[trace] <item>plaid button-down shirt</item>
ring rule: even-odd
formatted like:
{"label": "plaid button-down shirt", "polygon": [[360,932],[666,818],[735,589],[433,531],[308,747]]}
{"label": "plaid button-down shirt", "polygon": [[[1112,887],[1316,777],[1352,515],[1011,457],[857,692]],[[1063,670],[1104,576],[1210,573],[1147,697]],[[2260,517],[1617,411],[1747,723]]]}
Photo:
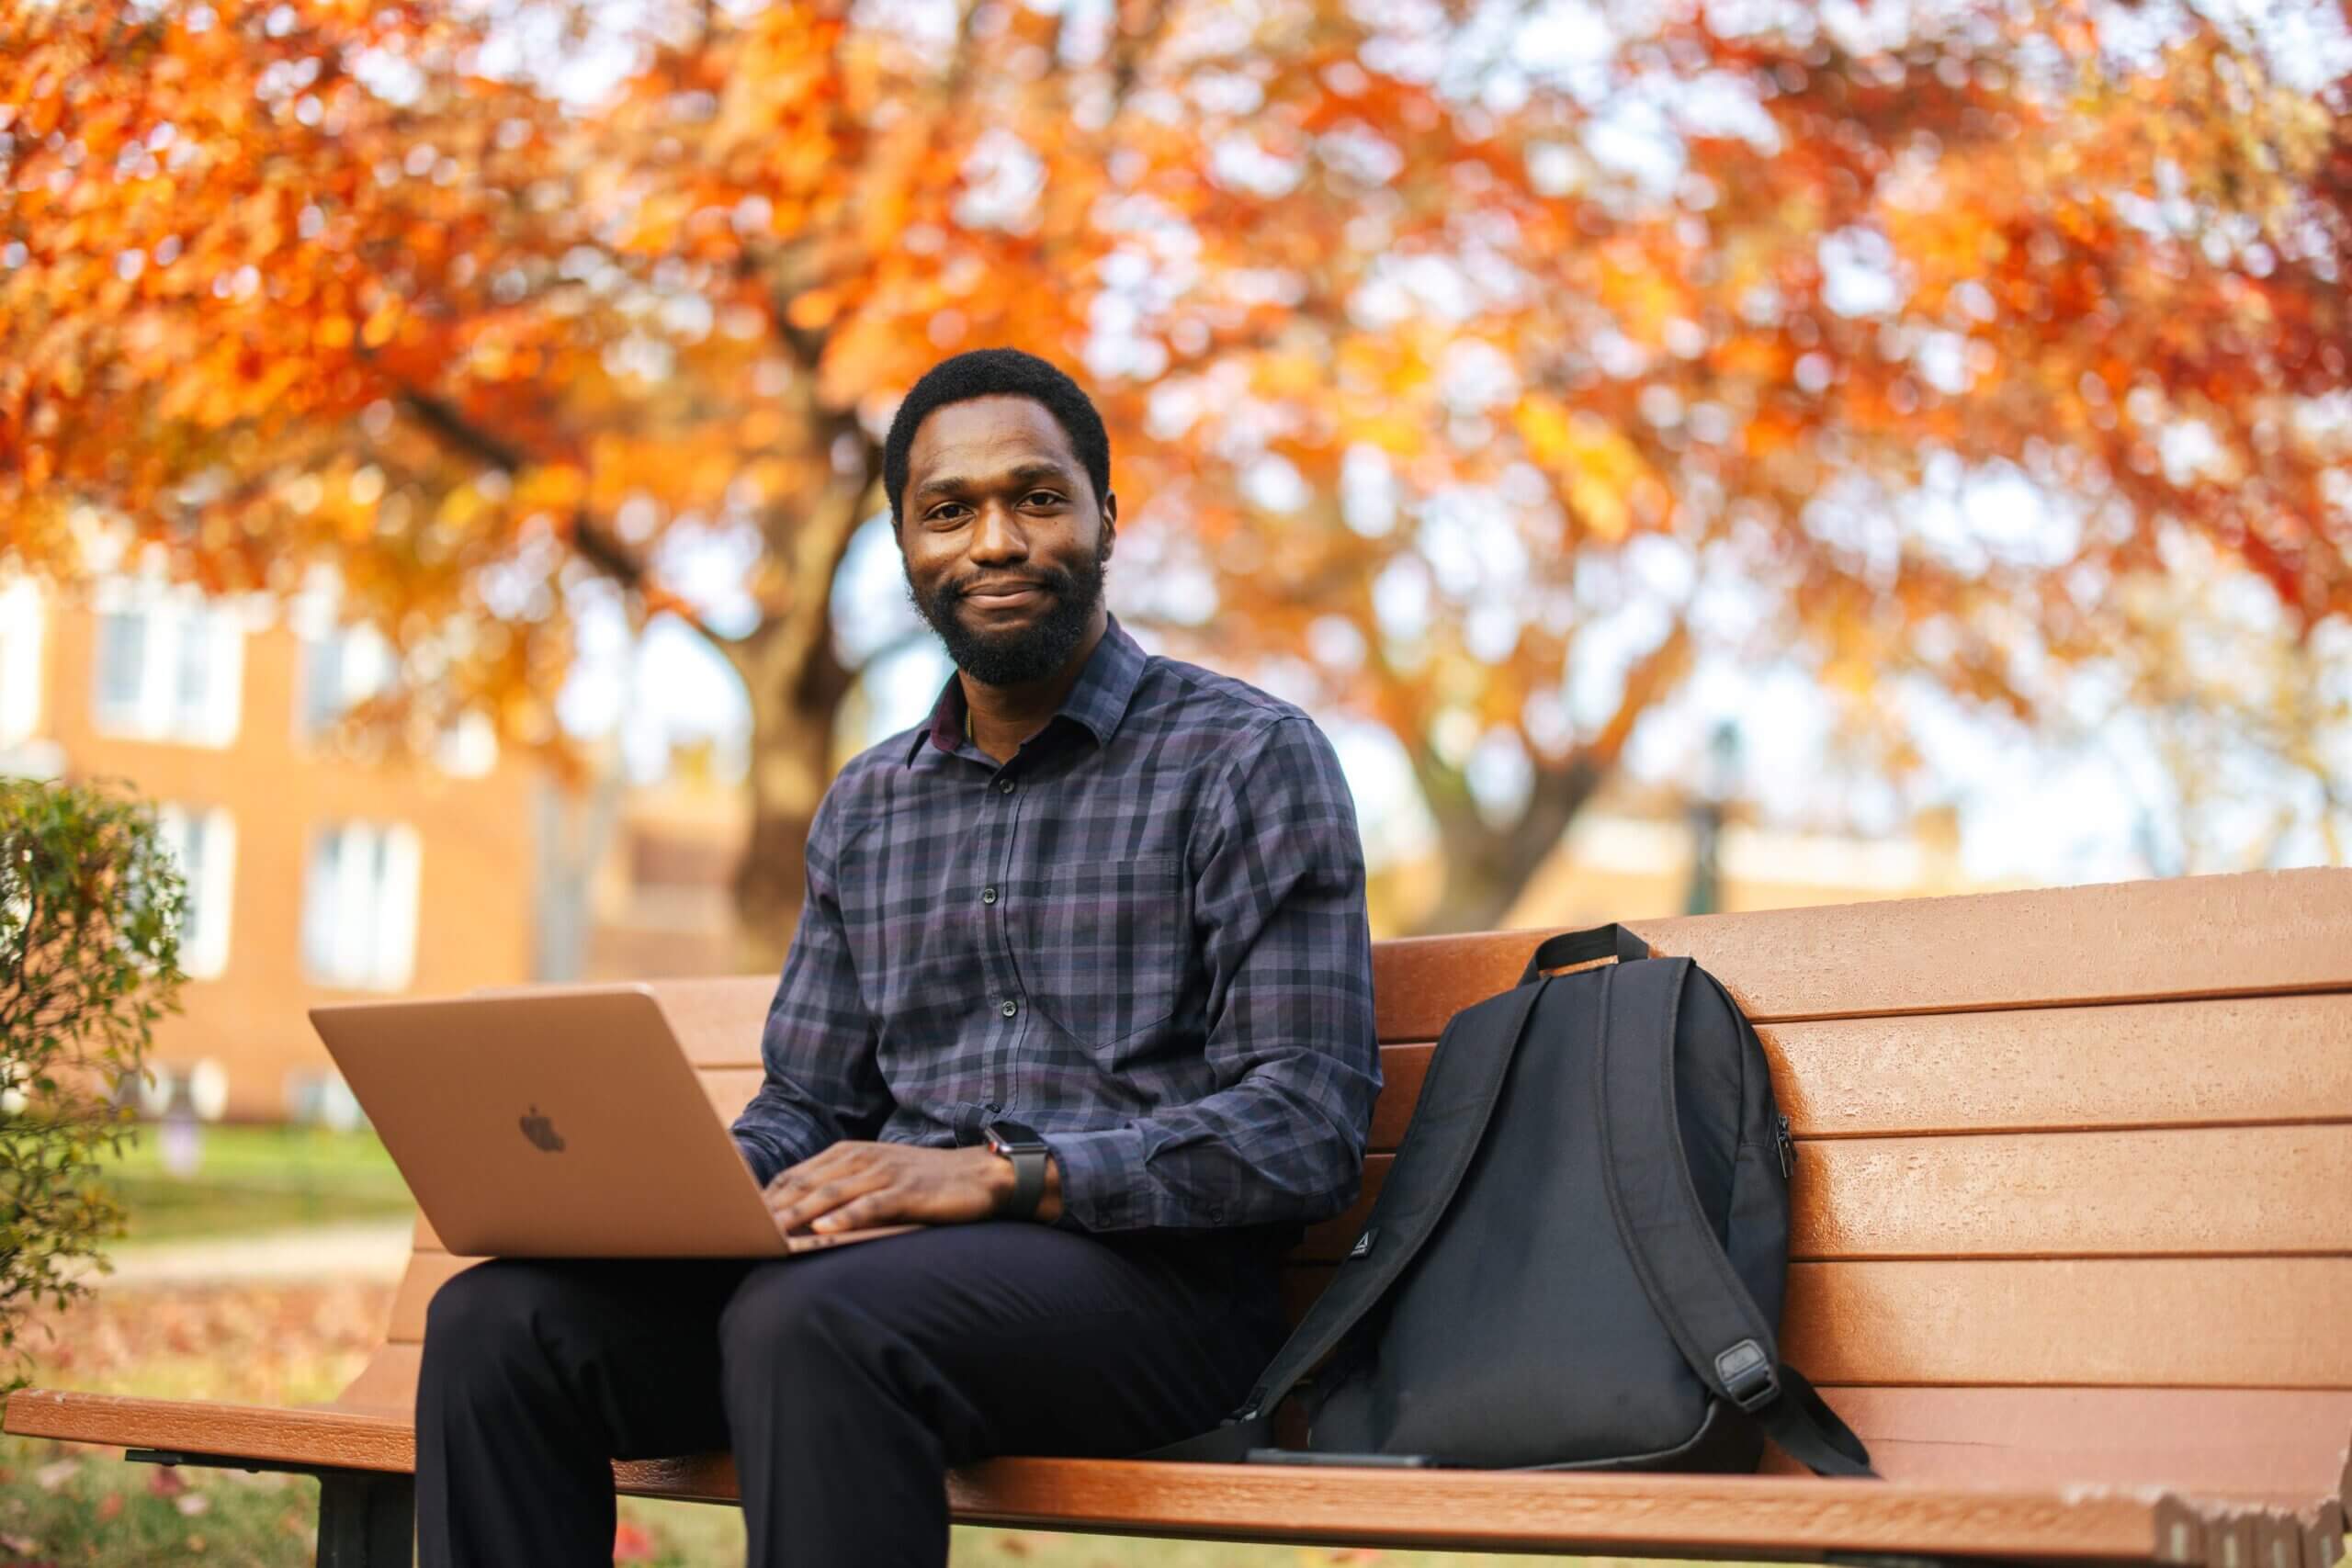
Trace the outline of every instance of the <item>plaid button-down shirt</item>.
{"label": "plaid button-down shirt", "polygon": [[1231,678],[1145,653],[1114,621],[1054,719],[1001,766],[967,739],[961,684],[951,677],[929,721],[867,750],[849,764],[823,799],[808,837],[805,907],[764,1030],[764,1084],[733,1130],[761,1180],[844,1137],[944,1145],[974,1144],[998,1117],[1027,1123],[1051,1146],[1061,1172],[1065,1224],[1088,1231],[1295,1224],[1330,1216],[1354,1200],[1379,1075],[1361,844],[1349,790],[1329,741],[1305,714]]}

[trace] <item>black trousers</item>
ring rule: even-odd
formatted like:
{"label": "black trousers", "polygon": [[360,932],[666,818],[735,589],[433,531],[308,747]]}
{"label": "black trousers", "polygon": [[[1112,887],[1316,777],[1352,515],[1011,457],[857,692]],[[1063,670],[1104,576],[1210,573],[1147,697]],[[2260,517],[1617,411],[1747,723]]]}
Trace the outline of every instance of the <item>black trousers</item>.
{"label": "black trousers", "polygon": [[1168,1232],[1100,1238],[1027,1222],[939,1227],[775,1262],[492,1260],[445,1284],[430,1306],[417,1397],[417,1502],[422,1568],[609,1565],[616,1525],[610,1460],[734,1450],[752,1562],[763,1568],[891,1568],[944,1564],[949,1548],[944,1470],[994,1454],[1127,1455],[1213,1426],[1243,1398],[1285,1334],[1266,1249]]}

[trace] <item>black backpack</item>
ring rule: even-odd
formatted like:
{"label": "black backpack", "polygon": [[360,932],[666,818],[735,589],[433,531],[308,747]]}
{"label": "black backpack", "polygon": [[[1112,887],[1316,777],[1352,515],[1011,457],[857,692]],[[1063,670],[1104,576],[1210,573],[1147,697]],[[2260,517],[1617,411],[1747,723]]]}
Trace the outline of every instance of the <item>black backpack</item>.
{"label": "black backpack", "polygon": [[[1243,1409],[1219,1428],[1147,1458],[1575,1470],[1754,1470],[1766,1433],[1819,1474],[1871,1475],[1863,1445],[1776,1350],[1785,1280],[1793,1144],[1775,1102],[1762,1046],[1726,989],[1686,957],[1652,958],[1639,937],[1613,925],[1542,942],[1517,987],[1461,1011],[1445,1028],[1387,1180],[1346,1261],[1268,1368]],[[1310,1415],[1307,1450],[1272,1449],[1272,1412],[1296,1393]],[[1611,956],[1620,962],[1556,976],[1544,971]]]}

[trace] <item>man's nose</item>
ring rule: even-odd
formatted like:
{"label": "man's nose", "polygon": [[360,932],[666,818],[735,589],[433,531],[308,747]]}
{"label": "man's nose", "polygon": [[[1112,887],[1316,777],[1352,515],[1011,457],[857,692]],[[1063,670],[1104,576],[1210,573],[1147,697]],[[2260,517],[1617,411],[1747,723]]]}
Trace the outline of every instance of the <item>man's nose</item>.
{"label": "man's nose", "polygon": [[968,548],[970,558],[982,563],[1001,563],[1025,559],[1027,553],[1025,533],[1012,509],[990,501],[980,507]]}

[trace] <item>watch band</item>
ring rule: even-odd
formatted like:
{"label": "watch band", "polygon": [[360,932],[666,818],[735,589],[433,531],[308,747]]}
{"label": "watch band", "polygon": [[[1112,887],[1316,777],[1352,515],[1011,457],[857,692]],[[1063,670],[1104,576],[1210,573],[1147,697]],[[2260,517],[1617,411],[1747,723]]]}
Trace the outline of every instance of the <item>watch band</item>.
{"label": "watch band", "polygon": [[1016,1184],[1005,1216],[1014,1219],[1028,1219],[1034,1215],[1042,1199],[1046,1183],[1047,1153],[1041,1145],[1012,1149],[1006,1156],[1013,1164]]}
{"label": "watch band", "polygon": [[1003,1217],[1024,1220],[1033,1216],[1041,1202],[1046,1184],[1049,1148],[1032,1130],[1012,1122],[990,1124],[985,1132],[989,1149],[1013,1165],[1015,1186]]}

